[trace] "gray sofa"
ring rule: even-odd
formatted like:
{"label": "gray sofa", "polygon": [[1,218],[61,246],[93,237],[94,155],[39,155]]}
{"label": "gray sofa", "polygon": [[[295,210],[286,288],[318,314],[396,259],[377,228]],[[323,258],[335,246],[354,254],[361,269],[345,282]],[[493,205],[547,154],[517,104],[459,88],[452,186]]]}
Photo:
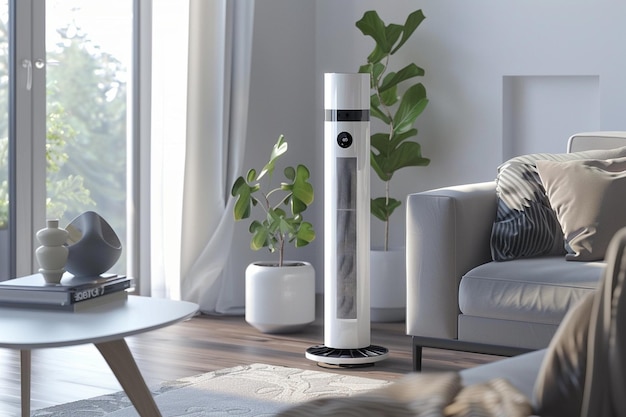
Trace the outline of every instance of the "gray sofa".
{"label": "gray sofa", "polygon": [[477,384],[483,384],[498,378],[506,379],[526,397],[536,415],[556,417],[613,417],[626,415],[626,398],[624,394],[626,387],[626,334],[623,330],[626,323],[626,227],[617,231],[611,241],[606,254],[606,266],[596,289],[586,296],[567,313],[547,348],[519,355],[461,371],[462,384],[467,387]]}
{"label": "gray sofa", "polygon": [[[407,311],[406,328],[413,341],[414,370],[421,369],[421,347],[431,347],[512,356],[546,347],[569,308],[596,287],[604,269],[604,262],[569,262],[561,255],[517,259],[504,262],[492,261],[490,238],[497,207],[496,182],[484,182],[443,188],[409,195],[407,199],[406,259],[407,265]],[[573,135],[568,142],[568,153],[592,149],[610,149],[626,146],[626,132],[593,132]]]}

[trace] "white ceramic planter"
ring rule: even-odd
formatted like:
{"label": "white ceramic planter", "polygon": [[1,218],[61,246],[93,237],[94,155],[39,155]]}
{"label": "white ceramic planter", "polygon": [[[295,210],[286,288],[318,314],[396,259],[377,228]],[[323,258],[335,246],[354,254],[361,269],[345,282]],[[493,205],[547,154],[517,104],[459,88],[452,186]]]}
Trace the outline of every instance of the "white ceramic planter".
{"label": "white ceramic planter", "polygon": [[406,314],[406,276],[405,251],[403,247],[402,249],[393,249],[388,251],[376,250],[371,250],[370,255],[370,318],[372,322],[399,322],[405,320]]}
{"label": "white ceramic planter", "polygon": [[272,266],[268,263],[251,263],[246,270],[246,295],[245,320],[254,327],[264,333],[285,333],[298,331],[315,320],[315,270],[309,262],[286,262],[284,267]]}

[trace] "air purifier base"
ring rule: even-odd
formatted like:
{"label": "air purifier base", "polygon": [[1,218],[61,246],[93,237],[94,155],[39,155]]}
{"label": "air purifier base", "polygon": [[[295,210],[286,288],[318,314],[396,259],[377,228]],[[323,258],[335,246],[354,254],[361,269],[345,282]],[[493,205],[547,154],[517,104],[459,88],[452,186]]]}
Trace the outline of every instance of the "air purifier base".
{"label": "air purifier base", "polygon": [[388,358],[389,352],[387,348],[375,345],[371,345],[364,348],[352,349],[343,349],[331,348],[324,345],[317,345],[311,347],[306,350],[305,357],[310,360],[317,361],[319,366],[327,368],[351,368],[371,366],[375,363]]}

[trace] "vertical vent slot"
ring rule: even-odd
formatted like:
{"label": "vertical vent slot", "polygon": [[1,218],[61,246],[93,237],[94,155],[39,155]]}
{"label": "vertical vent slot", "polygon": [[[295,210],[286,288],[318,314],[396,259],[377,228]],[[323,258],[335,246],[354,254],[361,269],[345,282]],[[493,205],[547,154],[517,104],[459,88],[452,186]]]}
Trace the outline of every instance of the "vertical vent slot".
{"label": "vertical vent slot", "polygon": [[336,250],[337,258],[337,309],[336,313],[338,319],[357,319],[357,269],[356,248],[357,236],[356,219],[357,215],[356,208],[356,191],[357,187],[356,176],[357,158],[336,158],[337,188],[337,245]]}

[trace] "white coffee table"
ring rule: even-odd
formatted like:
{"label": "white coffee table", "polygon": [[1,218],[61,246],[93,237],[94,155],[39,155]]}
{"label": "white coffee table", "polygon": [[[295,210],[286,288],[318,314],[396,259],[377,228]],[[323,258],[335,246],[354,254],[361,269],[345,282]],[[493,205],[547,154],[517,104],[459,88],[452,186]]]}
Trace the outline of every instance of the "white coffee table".
{"label": "white coffee table", "polygon": [[124,339],[125,337],[161,328],[192,317],[198,310],[198,305],[194,303],[147,297],[129,296],[127,303],[101,306],[78,312],[64,312],[7,308],[0,308],[0,347],[21,350],[21,389],[22,417],[30,416],[31,349],[35,349],[67,346],[93,343],[101,353],[141,417],[157,417],[161,415],[151,394]]}

